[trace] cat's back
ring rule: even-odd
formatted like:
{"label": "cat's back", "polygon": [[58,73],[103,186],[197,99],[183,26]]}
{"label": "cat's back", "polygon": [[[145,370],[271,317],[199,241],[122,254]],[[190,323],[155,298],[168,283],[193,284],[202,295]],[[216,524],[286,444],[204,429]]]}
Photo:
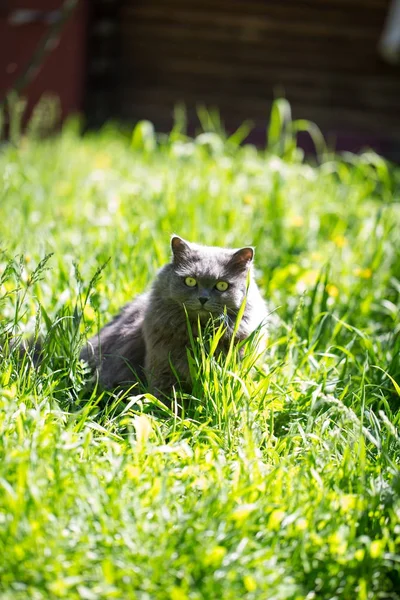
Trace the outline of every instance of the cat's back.
{"label": "cat's back", "polygon": [[149,293],[144,293],[125,305],[117,315],[96,334],[92,337],[82,349],[81,358],[97,369],[99,380],[102,386],[109,388],[119,384],[132,382],[142,375],[145,359],[145,344],[143,336],[143,322],[149,299]]}
{"label": "cat's back", "polygon": [[149,293],[147,292],[136,297],[122,308],[119,314],[109,323],[104,328],[106,334],[112,331],[114,327],[118,328],[120,334],[124,336],[131,334],[132,330],[138,328],[142,324],[149,301]]}

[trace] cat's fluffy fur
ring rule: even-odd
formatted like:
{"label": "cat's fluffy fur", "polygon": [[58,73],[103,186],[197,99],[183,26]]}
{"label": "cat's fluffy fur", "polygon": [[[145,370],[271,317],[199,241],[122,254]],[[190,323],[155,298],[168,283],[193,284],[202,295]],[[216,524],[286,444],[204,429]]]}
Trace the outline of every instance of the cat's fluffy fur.
{"label": "cat's fluffy fur", "polygon": [[[236,342],[245,339],[260,325],[266,322],[267,314],[266,305],[253,278],[252,267],[254,251],[250,246],[239,250],[204,246],[188,242],[177,236],[173,236],[171,242],[172,260],[160,270],[150,290],[132,301],[84,347],[81,357],[95,369],[100,383],[103,387],[110,388],[130,384],[145,376],[153,393],[170,393],[172,388],[177,382],[170,363],[184,386],[190,385],[190,381],[186,349],[189,343],[187,316],[195,334],[199,319],[204,324],[212,317],[218,320],[223,319],[226,327],[221,348],[229,345],[238,312],[247,294],[246,306],[236,336]],[[216,288],[216,284],[222,281],[228,283],[228,289],[221,291]],[[188,277],[195,280],[196,285],[189,287],[185,281]]]}

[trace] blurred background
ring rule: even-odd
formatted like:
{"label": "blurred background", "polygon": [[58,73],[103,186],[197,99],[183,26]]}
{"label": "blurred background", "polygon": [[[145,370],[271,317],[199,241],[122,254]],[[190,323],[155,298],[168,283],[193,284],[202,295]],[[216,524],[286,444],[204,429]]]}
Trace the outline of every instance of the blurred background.
{"label": "blurred background", "polygon": [[[267,121],[273,99],[284,96],[290,103],[294,119],[310,119],[320,127],[330,145],[337,149],[356,151],[369,146],[391,159],[400,162],[400,2],[386,0],[85,0],[2,0],[0,4],[0,89],[2,102],[13,87],[27,99],[26,117],[43,94],[50,93],[60,98],[60,120],[78,112],[83,114],[88,127],[97,127],[111,119],[132,124],[142,119],[151,119],[157,131],[168,131],[173,127],[175,106],[185,105],[188,129],[192,134],[198,127],[198,107],[205,106],[209,111],[218,110],[225,127],[230,133],[248,119],[252,125],[249,140],[264,146]],[[311,142],[305,138],[300,141],[306,150]]]}

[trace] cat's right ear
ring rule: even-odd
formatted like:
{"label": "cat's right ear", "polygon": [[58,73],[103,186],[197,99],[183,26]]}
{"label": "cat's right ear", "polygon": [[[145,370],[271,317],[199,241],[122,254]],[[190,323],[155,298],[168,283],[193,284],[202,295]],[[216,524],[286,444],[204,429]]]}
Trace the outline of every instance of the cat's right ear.
{"label": "cat's right ear", "polygon": [[190,248],[189,244],[185,240],[178,236],[174,235],[171,239],[171,247],[173,255],[173,262],[178,263],[187,258],[190,253]]}

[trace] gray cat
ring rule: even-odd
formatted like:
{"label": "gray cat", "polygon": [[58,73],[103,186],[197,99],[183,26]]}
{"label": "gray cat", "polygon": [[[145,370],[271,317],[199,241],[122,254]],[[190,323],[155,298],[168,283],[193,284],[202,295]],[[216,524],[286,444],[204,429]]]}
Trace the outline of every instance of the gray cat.
{"label": "gray cat", "polygon": [[188,242],[177,236],[173,236],[171,242],[172,260],[160,270],[150,290],[132,301],[84,347],[81,357],[97,371],[99,382],[104,388],[114,388],[121,385],[126,386],[146,376],[151,392],[157,395],[170,393],[177,380],[173,370],[178,375],[180,383],[185,387],[191,386],[186,349],[189,344],[187,317],[195,336],[199,320],[204,324],[211,318],[224,321],[225,332],[221,340],[221,347],[227,349],[232,336],[238,312],[245,298],[248,285],[246,307],[235,337],[237,342],[245,339],[260,325],[267,320],[267,307],[253,278],[252,269],[254,250],[248,246],[237,250],[204,246]]}

